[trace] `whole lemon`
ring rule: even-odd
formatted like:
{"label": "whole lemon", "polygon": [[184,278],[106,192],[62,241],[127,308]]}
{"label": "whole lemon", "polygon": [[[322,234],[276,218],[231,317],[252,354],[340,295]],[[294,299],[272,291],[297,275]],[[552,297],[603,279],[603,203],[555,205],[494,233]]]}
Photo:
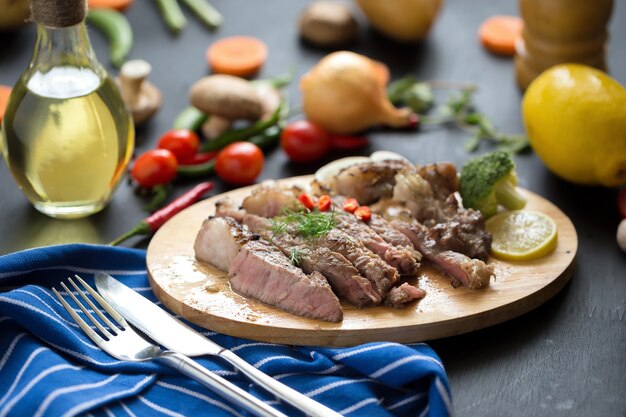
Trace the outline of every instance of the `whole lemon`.
{"label": "whole lemon", "polygon": [[617,186],[626,183],[626,91],[623,86],[605,73],[588,66],[573,64],[564,64],[550,68],[544,72],[531,83],[525,93],[522,104],[523,121],[533,149],[551,171],[565,180],[578,184],[591,185]]}

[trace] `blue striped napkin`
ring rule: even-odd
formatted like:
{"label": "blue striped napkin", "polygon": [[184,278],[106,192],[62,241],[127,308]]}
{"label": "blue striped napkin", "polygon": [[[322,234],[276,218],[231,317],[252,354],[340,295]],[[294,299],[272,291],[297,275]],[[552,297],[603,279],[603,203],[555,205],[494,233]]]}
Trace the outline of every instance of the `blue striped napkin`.
{"label": "blue striped napkin", "polygon": [[[0,294],[0,416],[166,416],[248,416],[246,412],[236,408],[200,385],[159,364],[121,362],[105,354],[84,335],[50,291],[51,287],[77,273],[93,286],[94,273],[102,271],[112,275],[145,296],[156,302],[146,279],[145,251],[94,245],[72,244],[33,249],[0,257],[0,287],[18,287]],[[450,416],[452,412],[449,386],[443,365],[433,350],[425,344],[372,343],[348,348],[313,348],[261,343],[223,335],[195,327],[206,336],[235,352],[257,368],[297,390],[347,416]],[[218,359],[207,356],[197,359],[201,364],[291,416],[301,416],[300,412],[278,401]]]}

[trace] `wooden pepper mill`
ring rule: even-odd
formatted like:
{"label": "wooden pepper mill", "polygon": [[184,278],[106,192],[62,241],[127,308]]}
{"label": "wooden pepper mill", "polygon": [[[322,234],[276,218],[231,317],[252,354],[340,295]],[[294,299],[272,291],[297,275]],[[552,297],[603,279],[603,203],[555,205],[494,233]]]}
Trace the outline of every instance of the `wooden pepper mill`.
{"label": "wooden pepper mill", "polygon": [[591,66],[606,71],[606,51],[608,36],[607,25],[612,12],[613,0],[519,0],[520,13],[524,21],[524,27],[521,38],[516,45],[515,65],[517,82],[522,89],[526,88],[535,77],[548,68],[561,63],[577,63]]}

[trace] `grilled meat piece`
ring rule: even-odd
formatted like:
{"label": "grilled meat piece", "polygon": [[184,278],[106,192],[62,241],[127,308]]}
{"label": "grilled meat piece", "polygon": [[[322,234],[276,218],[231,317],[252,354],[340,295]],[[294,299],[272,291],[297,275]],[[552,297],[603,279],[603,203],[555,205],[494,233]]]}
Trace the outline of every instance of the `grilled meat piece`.
{"label": "grilled meat piece", "polygon": [[440,200],[446,200],[450,194],[451,194],[459,190],[459,182],[456,168],[452,163],[446,162],[442,162],[440,163],[428,164],[418,168],[419,175],[427,181],[432,189],[434,198]]}
{"label": "grilled meat piece", "polygon": [[370,204],[375,202],[384,197],[390,197],[393,193],[393,189],[396,181],[395,177],[398,171],[405,169],[415,171],[414,167],[405,161],[397,160],[387,160],[389,161],[374,162],[354,165],[346,168],[339,172],[331,184],[326,184],[333,193],[349,196],[357,199],[360,204]]}
{"label": "grilled meat piece", "polygon": [[339,301],[324,277],[316,272],[307,276],[301,269],[293,265],[283,253],[258,235],[251,233],[231,217],[211,217],[204,222],[193,246],[198,260],[210,263],[229,273],[231,287],[240,294],[251,297],[296,315],[333,322],[341,322],[343,315]]}
{"label": "grilled meat piece", "polygon": [[495,276],[494,268],[480,260],[470,258],[463,254],[442,249],[436,241],[432,237],[428,228],[416,221],[410,221],[406,220],[393,220],[390,223],[409,238],[413,244],[426,258],[452,277],[456,281],[471,289],[479,289],[488,286],[491,278]]}
{"label": "grilled meat piece", "polygon": [[243,200],[242,206],[247,212],[259,215],[263,217],[274,217],[289,209],[296,210],[301,207],[297,200],[297,196],[303,191],[298,188],[292,188],[280,187],[273,181],[265,181],[259,186],[254,188],[249,196]]}
{"label": "grilled meat piece", "polygon": [[335,217],[338,228],[357,240],[392,267],[396,268],[401,275],[415,276],[419,268],[419,263],[415,257],[414,252],[403,246],[394,246],[386,241],[367,224],[350,214],[342,212],[337,207],[338,213]]}
{"label": "grilled meat piece", "polygon": [[411,285],[406,282],[397,287],[393,287],[390,291],[388,295],[385,300],[385,304],[392,307],[399,308],[405,307],[407,303],[424,298],[426,296],[426,292],[424,290]]}
{"label": "grilled meat piece", "polygon": [[381,303],[382,298],[376,291],[369,280],[360,275],[359,271],[342,255],[325,247],[308,245],[306,241],[301,237],[284,233],[274,235],[271,231],[271,220],[252,214],[246,214],[243,218],[243,222],[252,231],[260,234],[281,250],[286,255],[290,257],[295,254],[298,265],[307,273],[318,271],[324,275],[339,297],[358,307],[362,307]]}
{"label": "grilled meat piece", "polygon": [[442,250],[449,250],[462,253],[472,258],[477,258],[487,262],[492,241],[492,235],[486,230],[483,216],[480,212],[470,209],[464,209],[458,211],[456,216],[446,222],[438,223],[428,229],[431,236],[438,244]]}
{"label": "grilled meat piece", "polygon": [[390,266],[359,242],[340,230],[334,229],[327,234],[310,242],[309,247],[326,247],[332,251],[337,252],[341,254],[352,263],[359,272],[370,281],[380,296],[384,298],[387,294],[389,290],[398,280],[398,273],[396,269]]}

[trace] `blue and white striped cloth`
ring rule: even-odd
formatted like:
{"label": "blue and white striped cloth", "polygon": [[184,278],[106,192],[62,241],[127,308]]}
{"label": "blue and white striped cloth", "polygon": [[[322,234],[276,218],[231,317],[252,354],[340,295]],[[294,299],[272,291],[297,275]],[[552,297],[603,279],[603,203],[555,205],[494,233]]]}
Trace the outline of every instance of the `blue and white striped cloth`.
{"label": "blue and white striped cloth", "polygon": [[[0,287],[18,287],[10,291],[0,293],[0,416],[185,416],[248,416],[246,412],[238,409],[198,384],[159,364],[121,362],[109,356],[92,343],[76,325],[49,289],[77,273],[93,286],[94,272],[103,271],[116,277],[145,296],[156,302],[147,282],[144,251],[93,245],[72,244],[33,249],[0,257]],[[425,344],[404,345],[384,342],[374,343],[347,348],[315,348],[259,343],[200,329],[204,335],[233,351],[262,371],[346,416],[448,416],[452,414],[450,390],[444,368],[438,356]],[[201,364],[291,416],[301,416],[299,412],[275,399],[218,359],[207,356],[197,359]]]}

